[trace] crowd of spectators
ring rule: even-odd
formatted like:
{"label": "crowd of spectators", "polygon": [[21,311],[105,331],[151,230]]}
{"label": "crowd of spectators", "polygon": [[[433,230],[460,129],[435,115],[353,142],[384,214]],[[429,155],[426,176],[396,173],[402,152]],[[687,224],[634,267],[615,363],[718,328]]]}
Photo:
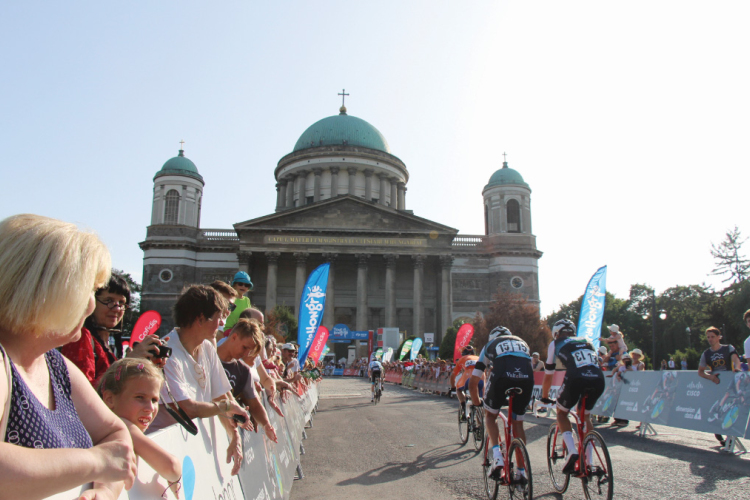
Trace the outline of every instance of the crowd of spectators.
{"label": "crowd of spectators", "polygon": [[97,235],[79,230],[75,225],[36,215],[18,215],[0,221],[0,378],[0,435],[0,481],[4,485],[3,496],[18,498],[42,498],[89,483],[93,486],[81,495],[83,499],[113,499],[134,484],[138,456],[164,477],[175,494],[180,490],[181,462],[150,439],[148,434],[178,422],[189,428],[193,419],[219,416],[230,441],[227,457],[233,460],[233,475],[238,472],[244,455],[238,427],[264,432],[267,438],[277,442],[276,430],[270,422],[261,398],[267,398],[268,407],[283,417],[276,394],[283,400],[293,393],[300,394],[322,374],[310,359],[300,368],[297,344],[277,345],[275,336],[265,335],[264,316],[245,295],[253,286],[247,273],[238,272],[231,286],[222,282],[187,287],[172,307],[176,328],[163,337],[153,334],[134,344],[121,359],[109,336],[122,333],[123,318],[133,299],[126,279],[111,272],[110,254]]}

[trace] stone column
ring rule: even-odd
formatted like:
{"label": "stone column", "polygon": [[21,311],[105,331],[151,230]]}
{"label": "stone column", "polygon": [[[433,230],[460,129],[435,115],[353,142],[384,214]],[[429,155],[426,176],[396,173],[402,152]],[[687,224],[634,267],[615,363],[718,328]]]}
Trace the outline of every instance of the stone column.
{"label": "stone column", "polygon": [[405,190],[406,192],[405,183],[403,182],[399,182],[397,183],[398,197],[398,202],[397,209],[400,210],[404,210],[405,208]]}
{"label": "stone column", "polygon": [[388,183],[388,176],[385,174],[378,174],[380,181],[380,186],[379,190],[380,190],[378,203],[383,206],[387,205],[386,200],[386,193],[388,189],[387,187]]}
{"label": "stone column", "polygon": [[355,257],[357,260],[358,265],[357,274],[357,302],[356,325],[356,330],[363,331],[368,329],[367,320],[368,315],[367,304],[367,277],[369,254],[356,254]]}
{"label": "stone column", "polygon": [[286,189],[287,183],[286,179],[281,179],[277,184],[277,206],[276,211],[282,211],[286,206],[287,200]]}
{"label": "stone column", "polygon": [[372,198],[372,181],[373,169],[364,169],[365,181],[365,200],[369,202]]}
{"label": "stone column", "polygon": [[304,171],[299,171],[299,182],[298,203],[298,207],[303,207],[306,203],[306,180],[308,172]]}
{"label": "stone column", "polygon": [[414,264],[413,293],[413,334],[417,336],[422,336],[424,327],[423,316],[423,306],[422,291],[423,273],[425,258],[423,255],[416,255],[412,257]]}
{"label": "stone column", "polygon": [[250,266],[250,261],[252,256],[252,252],[242,251],[237,253],[238,263],[238,267],[239,271],[243,271],[249,274]]}
{"label": "stone column", "polygon": [[294,310],[296,315],[299,316],[299,307],[307,275],[306,268],[306,262],[310,254],[306,252],[296,252],[294,255],[296,262],[295,297]]}
{"label": "stone column", "polygon": [[450,255],[440,255],[441,273],[441,328],[439,334],[439,338],[435,340],[439,343],[446,331],[451,325],[452,310],[451,309],[452,304],[451,295],[451,268],[454,258]]}
{"label": "stone column", "polygon": [[355,196],[356,194],[356,181],[357,167],[347,167],[347,171],[349,175],[348,182],[348,194]]}
{"label": "stone column", "polygon": [[293,174],[288,177],[287,184],[287,195],[286,208],[294,208],[294,190],[296,178],[296,174]]}
{"label": "stone column", "polygon": [[397,186],[397,178],[390,178],[390,202],[389,206],[395,209],[397,208],[397,199],[398,195]]}
{"label": "stone column", "polygon": [[313,168],[314,178],[314,202],[320,201],[321,183],[322,168]]}
{"label": "stone column", "polygon": [[395,274],[396,260],[399,255],[391,254],[386,254],[384,257],[386,261],[385,292],[385,301],[386,305],[385,320],[385,327],[396,327],[396,310],[395,283],[396,279]]}
{"label": "stone column", "polygon": [[338,196],[338,179],[339,167],[330,167],[331,177],[330,197],[333,198]]}
{"label": "stone column", "polygon": [[277,300],[277,282],[278,260],[280,256],[280,252],[266,252],[265,254],[268,264],[267,273],[266,300],[265,314],[268,315],[275,308]]}
{"label": "stone column", "polygon": [[331,330],[334,325],[335,299],[335,268],[334,263],[339,254],[331,253],[324,253],[323,257],[330,265],[328,277],[328,281],[325,306],[322,324]]}

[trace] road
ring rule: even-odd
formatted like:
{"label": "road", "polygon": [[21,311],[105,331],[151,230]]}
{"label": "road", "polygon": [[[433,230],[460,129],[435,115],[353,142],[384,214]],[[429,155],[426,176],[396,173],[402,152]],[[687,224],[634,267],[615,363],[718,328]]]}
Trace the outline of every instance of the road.
{"label": "road", "polygon": [[[462,447],[458,441],[455,399],[430,395],[388,384],[379,405],[371,405],[369,395],[369,385],[364,379],[327,377],[321,385],[321,396],[313,427],[304,443],[306,454],[301,458],[305,478],[295,482],[290,500],[324,499],[333,500],[424,498],[431,500],[484,499],[480,457],[476,454],[470,441]],[[750,455],[738,456],[718,452],[718,444],[712,435],[657,426],[658,436],[642,438],[635,435],[635,423],[619,431],[604,425],[597,427],[608,444],[613,464],[616,499],[725,499],[747,497],[750,490]],[[552,419],[527,417],[526,430],[534,483],[534,497],[540,499],[564,498],[553,491],[546,464],[546,437]],[[584,498],[579,479],[572,479],[564,499]],[[507,498],[507,490],[501,490],[498,498]]]}

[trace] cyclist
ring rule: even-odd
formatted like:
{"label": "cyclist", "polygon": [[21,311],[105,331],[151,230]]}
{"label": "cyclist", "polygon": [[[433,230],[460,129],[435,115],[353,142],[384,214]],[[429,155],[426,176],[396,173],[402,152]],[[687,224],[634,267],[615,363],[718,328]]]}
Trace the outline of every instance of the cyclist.
{"label": "cyclist", "polygon": [[384,370],[382,365],[377,358],[373,358],[368,367],[368,376],[371,381],[371,402],[373,402],[375,393],[376,384],[379,384]]}
{"label": "cyclist", "polygon": [[[727,345],[721,344],[722,333],[717,327],[711,327],[706,330],[706,337],[710,347],[704,351],[700,359],[698,373],[700,377],[708,379],[717,384],[721,383],[718,373],[723,371],[728,372],[734,371],[735,367],[739,371],[740,364],[739,357],[735,348],[731,345]],[[719,434],[715,434],[716,438],[722,446],[726,445],[724,437]],[[717,408],[712,408],[711,411],[718,418]],[[710,374],[705,371],[710,369]]]}
{"label": "cyclist", "polygon": [[[529,346],[519,337],[515,336],[505,327],[497,326],[489,334],[488,344],[483,348],[474,367],[469,386],[472,403],[476,406],[481,404],[478,391],[479,381],[488,365],[492,363],[492,372],[485,388],[485,397],[483,405],[485,409],[485,423],[493,456],[493,462],[488,475],[493,479],[498,479],[504,465],[502,454],[500,448],[500,433],[496,420],[501,407],[507,404],[506,390],[510,388],[520,388],[522,393],[514,395],[513,408],[509,408],[508,412],[514,434],[525,443],[526,439],[523,427],[524,414],[532,396],[534,381]],[[517,477],[526,477],[524,468],[519,467],[516,471]],[[519,464],[523,464],[523,458],[520,454],[517,458]]]}
{"label": "cyclist", "polygon": [[[462,412],[462,420],[466,420],[467,416],[466,405],[466,394],[468,391],[468,385],[470,376],[478,358],[475,354],[473,346],[466,346],[462,351],[462,356],[458,361],[450,376],[449,382],[450,390],[455,392],[460,403]],[[483,380],[479,383],[483,386]],[[482,388],[480,388],[480,395],[482,392]],[[456,380],[458,377],[458,383]]]}
{"label": "cyclist", "polygon": [[566,373],[559,391],[557,401],[557,420],[568,455],[562,473],[571,474],[579,457],[572,433],[572,428],[568,415],[584,394],[588,393],[584,415],[584,434],[593,428],[590,412],[605,389],[604,376],[599,364],[596,350],[587,339],[576,337],[576,326],[568,319],[561,319],[555,323],[552,330],[553,340],[549,345],[542,389],[542,402],[548,404],[552,402],[548,398],[555,369],[565,369]]}

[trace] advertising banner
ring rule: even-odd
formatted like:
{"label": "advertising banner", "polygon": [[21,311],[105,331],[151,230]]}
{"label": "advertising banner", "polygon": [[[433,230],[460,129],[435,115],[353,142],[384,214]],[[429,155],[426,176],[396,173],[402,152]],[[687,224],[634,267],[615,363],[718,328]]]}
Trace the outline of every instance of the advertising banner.
{"label": "advertising banner", "polygon": [[155,334],[159,328],[162,320],[161,315],[156,311],[150,310],[141,314],[136,323],[131,333],[130,346],[134,342],[142,342],[145,337],[150,334]]}
{"label": "advertising banner", "polygon": [[316,268],[309,276],[304,289],[300,302],[298,324],[298,338],[299,350],[298,359],[301,367],[303,366],[308,354],[314,337],[322,320],[326,296],[330,263],[324,263]]}
{"label": "advertising banner", "polygon": [[317,364],[322,354],[323,350],[326,346],[327,341],[329,336],[329,330],[324,326],[320,326],[318,330],[314,339],[311,347],[309,356],[315,364]]}
{"label": "advertising banner", "polygon": [[381,347],[376,350],[374,354],[374,357],[379,360],[382,360],[383,352],[383,348]]}
{"label": "advertising banner", "polygon": [[369,331],[358,331],[350,330],[348,326],[344,324],[338,324],[333,327],[330,333],[330,339],[338,341],[367,340],[369,335]]}
{"label": "advertising banner", "polygon": [[469,344],[474,332],[473,326],[469,323],[464,323],[459,329],[456,335],[456,340],[454,348],[454,354],[453,358],[454,364],[461,356],[461,352],[465,346]]}
{"label": "advertising banner", "polygon": [[742,377],[750,376],[744,372],[723,372],[719,374],[720,383],[716,384],[698,376],[696,371],[668,371],[657,371],[625,372],[621,381],[615,377],[607,379],[607,388],[593,409],[593,414],[704,432],[741,437],[747,435],[750,410],[750,398],[745,397],[743,402]]}
{"label": "advertising banner", "polygon": [[606,289],[606,278],[607,266],[605,265],[598,269],[591,278],[587,286],[581,305],[577,335],[586,338],[591,342],[595,349],[599,348],[601,333],[601,327],[604,313]]}
{"label": "advertising banner", "polygon": [[413,339],[408,339],[404,344],[400,353],[399,358],[400,361],[403,360],[407,353],[410,351],[414,341]]}
{"label": "advertising banner", "polygon": [[394,352],[392,347],[387,348],[387,349],[383,355],[382,360],[384,362],[389,362],[392,360],[393,356],[393,352]]}
{"label": "advertising banner", "polygon": [[370,330],[369,332],[368,330],[368,337],[367,339],[368,343],[368,360],[372,361],[372,355],[374,347],[374,331]]}
{"label": "advertising banner", "polygon": [[416,338],[413,342],[411,349],[410,358],[412,361],[416,359],[423,344],[423,342],[421,338]]}

